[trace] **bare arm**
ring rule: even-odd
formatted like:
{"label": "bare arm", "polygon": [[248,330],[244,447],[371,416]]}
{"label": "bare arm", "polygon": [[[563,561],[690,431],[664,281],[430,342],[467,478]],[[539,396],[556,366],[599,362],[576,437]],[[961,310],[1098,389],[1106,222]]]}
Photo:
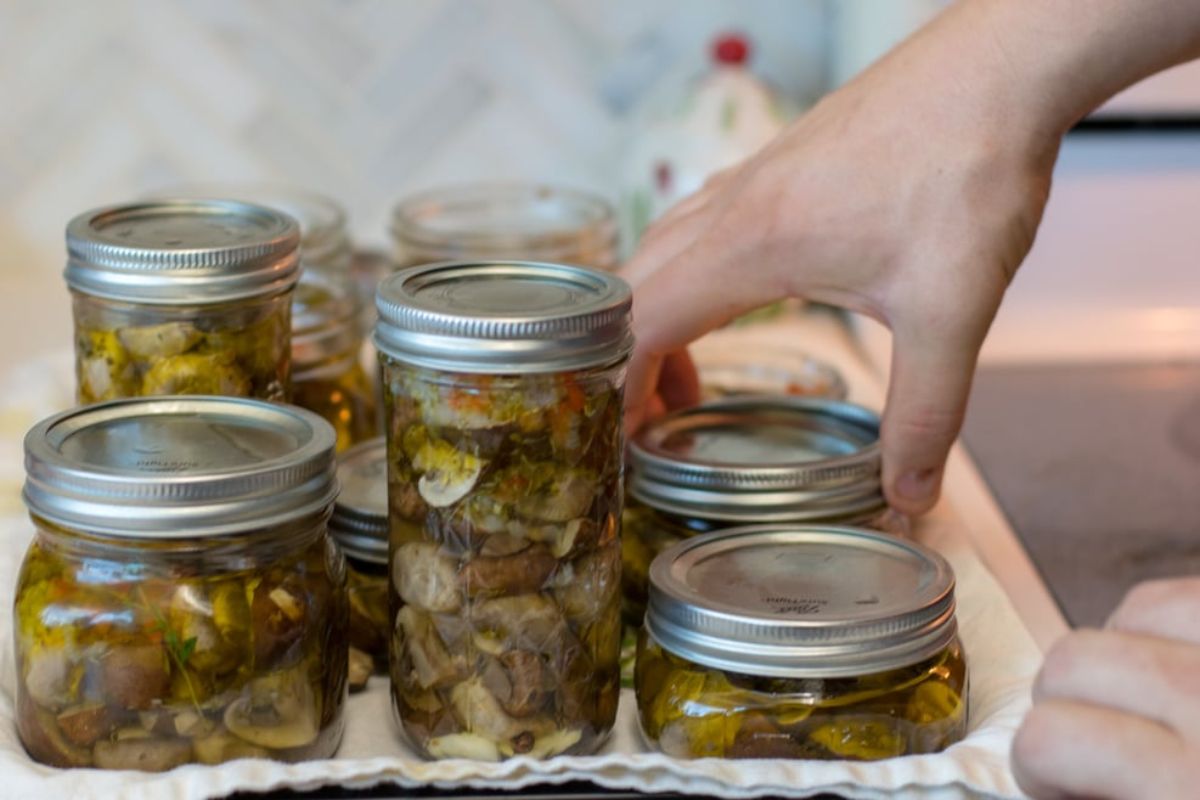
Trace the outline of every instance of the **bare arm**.
{"label": "bare arm", "polygon": [[[1149,74],[1200,55],[1200,2],[1189,0],[963,0],[799,120],[758,156],[717,178],[654,226],[625,273],[635,285],[635,317],[639,343],[630,375],[627,408],[631,427],[662,406],[687,400],[693,393],[678,353],[692,340],[743,312],[784,296],[802,296],[855,309],[885,322],[894,332],[893,367],[883,431],[885,489],[893,506],[917,514],[936,501],[945,456],[959,430],[979,348],[1010,280],[1031,246],[1049,190],[1050,176],[1062,135],[1074,122],[1114,93]],[[675,382],[658,381],[665,361]]]}

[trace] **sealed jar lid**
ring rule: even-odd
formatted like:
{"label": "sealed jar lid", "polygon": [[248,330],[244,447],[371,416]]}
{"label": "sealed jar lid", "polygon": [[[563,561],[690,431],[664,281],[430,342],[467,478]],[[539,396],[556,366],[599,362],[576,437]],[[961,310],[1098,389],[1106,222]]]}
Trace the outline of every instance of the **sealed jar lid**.
{"label": "sealed jar lid", "polygon": [[347,556],[375,564],[386,564],[388,556],[388,537],[387,456],[385,439],[381,437],[358,444],[341,455],[338,470],[338,480],[341,487],[330,522],[330,531]]}
{"label": "sealed jar lid", "polygon": [[336,496],[335,433],[329,424],[315,414],[299,408],[247,399],[196,396],[120,400],[84,407],[55,415],[34,426],[25,437],[26,471],[24,499],[32,514],[67,529],[117,537],[167,539],[234,534],[267,527],[321,512]]}
{"label": "sealed jar lid", "polygon": [[616,363],[628,356],[633,345],[630,323],[631,291],[626,282],[611,274],[576,266],[518,261],[430,263],[392,274],[380,284],[375,298],[379,317],[375,332],[376,347],[390,357],[419,366],[437,369],[494,374],[561,371]]}
{"label": "sealed jar lid", "polygon": [[269,208],[236,201],[195,199],[146,201],[91,210],[72,219],[66,230],[69,261],[64,274],[70,288],[94,296],[137,303],[174,304],[207,304],[275,294],[291,287],[298,278],[300,233],[295,219]]}
{"label": "sealed jar lid", "polygon": [[946,648],[956,636],[954,577],[950,566],[939,554],[912,542],[861,529],[831,526],[762,525],[728,529],[687,539],[663,551],[651,564],[645,629],[664,649],[696,663],[735,673],[778,677],[831,678],[863,675],[916,664]]}
{"label": "sealed jar lid", "polygon": [[291,345],[293,380],[301,380],[311,375],[314,371],[336,361],[332,366],[336,367],[347,359],[357,359],[361,342],[360,305],[352,287],[346,282],[334,280],[323,274],[305,270],[297,284],[292,300],[292,330]]}
{"label": "sealed jar lid", "polygon": [[614,265],[618,232],[614,210],[602,196],[562,187],[520,183],[482,183],[443,187],[421,193],[400,201],[393,210],[392,233],[408,256],[433,256],[427,260],[492,258],[518,258],[575,263],[606,269]]}
{"label": "sealed jar lid", "polygon": [[292,186],[267,183],[214,182],[183,185],[151,196],[155,199],[193,199],[228,198],[280,210],[296,220],[300,228],[302,259],[306,266],[340,271],[349,267],[350,243],[346,230],[346,216],[340,205],[329,197]]}
{"label": "sealed jar lid", "polygon": [[885,508],[880,479],[879,416],[868,409],[839,400],[766,395],[737,397],[714,401],[665,416],[643,428],[630,444],[629,494],[650,507],[684,516],[732,521],[829,521],[855,518]]}

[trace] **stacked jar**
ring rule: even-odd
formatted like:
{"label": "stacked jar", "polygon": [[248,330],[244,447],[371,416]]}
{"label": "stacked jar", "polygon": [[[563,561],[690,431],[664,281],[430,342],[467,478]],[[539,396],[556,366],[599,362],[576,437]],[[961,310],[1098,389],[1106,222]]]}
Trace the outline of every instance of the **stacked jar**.
{"label": "stacked jar", "polygon": [[332,431],[320,418],[302,409],[247,399],[198,397],[115,400],[60,414],[34,426],[25,439],[27,474],[24,497],[37,531],[19,573],[14,608],[17,731],[31,757],[54,766],[163,770],[188,762],[214,763],[249,757],[295,760],[330,757],[341,740],[346,682],[346,615],[344,563],[325,528],[336,490]]}
{"label": "stacked jar", "polygon": [[407,198],[395,206],[392,224],[396,263],[401,267],[439,261],[479,259],[515,259],[572,264],[603,270],[615,270],[619,256],[618,230],[613,209],[603,198],[582,191],[536,184],[471,184],[433,190]]}
{"label": "stacked jar", "polygon": [[388,541],[387,454],[385,440],[381,437],[358,445],[341,455],[338,471],[340,491],[330,522],[330,531],[347,558],[347,591],[349,607],[350,678],[352,692],[365,686],[371,672],[386,672],[388,645],[392,627],[388,607]]}
{"label": "stacked jar", "polygon": [[68,264],[64,274],[73,297],[78,402],[84,403],[133,396],[176,394],[214,394],[282,400],[288,397],[290,376],[290,305],[299,270],[299,230],[296,222],[280,212],[246,203],[209,200],[162,200],[114,206],[86,212],[67,225]]}
{"label": "stacked jar", "polygon": [[425,756],[497,760],[516,755],[540,757],[594,751],[610,732],[617,711],[620,616],[618,517],[622,504],[622,392],[625,364],[631,350],[629,287],[612,275],[571,266],[517,262],[431,264],[399,272],[380,284],[375,341],[384,367],[388,449],[392,636],[390,662],[394,706],[410,741]]}
{"label": "stacked jar", "polygon": [[879,416],[865,408],[839,400],[765,395],[725,398],[668,415],[644,427],[629,445],[629,502],[624,516],[622,576],[626,621],[638,626],[645,608],[649,566],[655,556],[670,546],[696,534],[741,525],[770,522],[817,523],[866,527],[898,535],[908,533],[907,519],[889,508],[880,483]]}

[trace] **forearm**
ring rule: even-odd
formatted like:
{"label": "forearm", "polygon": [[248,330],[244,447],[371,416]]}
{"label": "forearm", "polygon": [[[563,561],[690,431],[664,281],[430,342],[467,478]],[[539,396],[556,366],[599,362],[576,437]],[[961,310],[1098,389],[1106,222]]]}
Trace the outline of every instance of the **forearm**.
{"label": "forearm", "polygon": [[906,62],[902,71],[917,80],[943,89],[943,98],[954,106],[945,114],[949,124],[983,125],[992,131],[1056,140],[1074,123],[1122,89],[1161,70],[1200,57],[1200,4],[1195,0],[961,0],[885,58],[884,63]]}

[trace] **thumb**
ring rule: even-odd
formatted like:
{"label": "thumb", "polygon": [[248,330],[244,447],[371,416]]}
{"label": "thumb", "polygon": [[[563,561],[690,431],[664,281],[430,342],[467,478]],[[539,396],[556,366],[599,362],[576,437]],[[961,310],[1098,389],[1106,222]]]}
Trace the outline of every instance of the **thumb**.
{"label": "thumb", "polygon": [[881,431],[883,486],[890,505],[902,513],[916,515],[929,510],[938,499],[946,458],[961,428],[978,352],[988,322],[984,319],[982,331],[977,318],[962,325],[898,325],[894,327],[892,367]]}

